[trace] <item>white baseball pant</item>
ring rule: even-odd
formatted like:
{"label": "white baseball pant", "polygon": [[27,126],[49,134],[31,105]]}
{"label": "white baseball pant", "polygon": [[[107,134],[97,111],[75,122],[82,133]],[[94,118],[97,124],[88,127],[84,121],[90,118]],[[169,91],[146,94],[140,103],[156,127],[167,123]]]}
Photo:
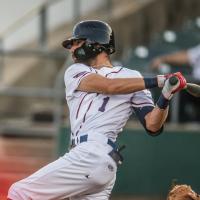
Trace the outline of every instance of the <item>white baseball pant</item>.
{"label": "white baseball pant", "polygon": [[8,198],[15,200],[56,200],[69,198],[72,200],[108,200],[115,182],[117,167],[115,162],[108,154],[112,148],[108,144],[104,143],[100,143],[96,141],[88,141],[80,144],[73,148],[70,152],[65,154],[64,156],[42,168],[30,176],[24,179],[13,184],[9,190],[8,194]]}

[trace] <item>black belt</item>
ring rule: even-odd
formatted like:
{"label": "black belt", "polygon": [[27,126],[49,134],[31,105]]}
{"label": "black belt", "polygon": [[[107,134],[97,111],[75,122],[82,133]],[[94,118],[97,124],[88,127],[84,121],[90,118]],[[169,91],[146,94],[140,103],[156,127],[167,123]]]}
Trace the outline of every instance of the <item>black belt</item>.
{"label": "black belt", "polygon": [[[123,147],[118,148],[116,142],[115,144],[112,140],[108,139],[107,142],[107,144],[111,146],[112,147],[112,151],[108,153],[116,163],[118,165],[122,164],[123,160],[123,158],[121,154],[120,153],[121,150],[125,148],[125,145],[121,146]],[[88,140],[88,136],[87,134],[85,135],[80,136],[80,137],[79,141],[77,141],[78,143],[87,142]],[[75,139],[72,139],[71,145],[71,149],[72,148],[76,146],[75,143]]]}

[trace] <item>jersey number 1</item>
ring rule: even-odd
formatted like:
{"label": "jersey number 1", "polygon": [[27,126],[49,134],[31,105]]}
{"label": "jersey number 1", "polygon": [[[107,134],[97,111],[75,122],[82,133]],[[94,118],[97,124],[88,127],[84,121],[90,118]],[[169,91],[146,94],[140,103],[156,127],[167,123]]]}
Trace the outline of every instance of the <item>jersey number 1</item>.
{"label": "jersey number 1", "polygon": [[100,106],[98,110],[102,112],[106,111],[105,110],[105,108],[110,98],[111,97],[107,97],[103,98],[103,105],[102,103],[101,108]]}

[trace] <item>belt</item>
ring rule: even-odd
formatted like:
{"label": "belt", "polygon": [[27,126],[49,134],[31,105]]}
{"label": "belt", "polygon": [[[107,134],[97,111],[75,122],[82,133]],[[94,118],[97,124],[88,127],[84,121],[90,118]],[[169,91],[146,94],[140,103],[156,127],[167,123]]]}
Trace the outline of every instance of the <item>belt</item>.
{"label": "belt", "polygon": [[[121,150],[125,148],[125,145],[124,145],[118,149],[118,148],[117,144],[112,141],[113,140],[107,139],[107,144],[111,146],[112,148],[111,152],[108,153],[116,163],[118,165],[122,164],[123,160],[123,158],[121,154],[120,153]],[[78,140],[80,141],[76,141],[77,143],[81,143],[89,141],[88,140],[88,136],[87,134],[85,135],[80,136]],[[75,142],[75,139],[72,139],[71,144],[71,148],[75,147],[76,146]]]}
{"label": "belt", "polygon": [[[88,135],[81,135],[79,141],[79,143],[86,142],[88,141]],[[107,144],[110,145],[113,149],[117,150],[117,146],[112,140],[108,139]],[[75,145],[75,139],[72,139],[72,146]]]}

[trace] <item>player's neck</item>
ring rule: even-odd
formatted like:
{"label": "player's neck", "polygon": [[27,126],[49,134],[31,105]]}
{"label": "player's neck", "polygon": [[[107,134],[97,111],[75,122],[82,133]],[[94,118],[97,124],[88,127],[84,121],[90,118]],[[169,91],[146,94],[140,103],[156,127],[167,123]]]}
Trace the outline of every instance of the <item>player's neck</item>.
{"label": "player's neck", "polygon": [[106,54],[99,54],[93,61],[92,59],[91,66],[94,68],[99,69],[103,67],[105,67],[112,68],[113,66],[108,55]]}
{"label": "player's neck", "polygon": [[96,69],[101,69],[99,68],[105,67],[112,68],[113,67],[111,63],[109,62],[97,62],[99,63],[94,63],[96,64],[92,65],[91,66]]}

